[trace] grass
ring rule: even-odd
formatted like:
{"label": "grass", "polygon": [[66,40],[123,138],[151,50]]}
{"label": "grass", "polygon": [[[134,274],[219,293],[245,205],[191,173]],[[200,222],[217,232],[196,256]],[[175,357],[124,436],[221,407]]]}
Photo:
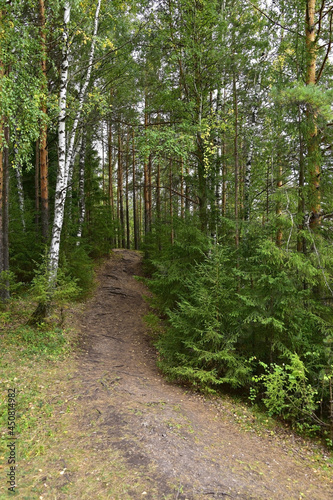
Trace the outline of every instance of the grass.
{"label": "grass", "polygon": [[[104,437],[99,432],[98,414],[94,415],[85,427],[79,424],[87,421],[86,409],[79,400],[85,389],[77,376],[73,357],[77,348],[77,332],[75,328],[75,318],[82,307],[79,303],[68,307],[67,318],[62,326],[58,323],[64,319],[56,316],[35,328],[26,325],[35,305],[26,301],[13,300],[0,313],[0,500],[4,500],[15,497],[24,500],[53,500],[60,498],[89,500],[93,498],[99,499],[128,500],[134,498],[144,498],[144,492],[155,493],[154,467],[134,473],[119,451],[111,446],[105,447]],[[7,479],[9,450],[7,446],[10,436],[8,428],[8,391],[11,387],[16,391],[15,464],[16,488],[14,493],[8,491]],[[106,377],[103,383],[111,381]]]}
{"label": "grass", "polygon": [[[0,470],[1,474],[0,489],[0,498],[7,498],[6,483],[6,475],[8,471],[8,440],[11,436],[8,427],[8,389],[15,389],[15,433],[17,437],[16,442],[16,478],[18,486],[26,484],[33,490],[29,494],[17,491],[14,495],[24,498],[34,498],[34,477],[36,472],[33,464],[44,461],[47,450],[55,440],[57,427],[54,421],[55,413],[62,403],[60,395],[57,390],[63,385],[57,378],[60,366],[64,366],[75,344],[74,332],[68,328],[60,328],[55,322],[45,323],[36,328],[29,327],[26,323],[33,308],[33,304],[19,300],[12,300],[0,313],[0,348],[1,352],[0,367],[0,387],[1,391],[0,406]],[[66,369],[62,375],[66,379]]]}

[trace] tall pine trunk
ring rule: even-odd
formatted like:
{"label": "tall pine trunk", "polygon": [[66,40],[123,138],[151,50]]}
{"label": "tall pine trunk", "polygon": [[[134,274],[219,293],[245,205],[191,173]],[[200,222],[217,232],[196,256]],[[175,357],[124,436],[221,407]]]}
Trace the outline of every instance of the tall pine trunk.
{"label": "tall pine trunk", "polygon": [[[310,226],[314,230],[320,223],[321,198],[320,193],[320,171],[319,158],[320,154],[317,124],[317,118],[316,113],[312,110],[310,106],[307,106],[307,143],[309,164],[310,186],[310,207],[311,211]],[[306,9],[305,36],[306,35],[307,62],[306,85],[314,85],[317,83],[316,78],[316,65],[317,53],[315,23],[316,0],[307,0]]]}
{"label": "tall pine trunk", "polygon": [[126,216],[126,248],[130,250],[130,224],[129,203],[129,183],[128,179],[129,165],[129,134],[127,134],[126,149],[126,160],[125,167],[126,165],[125,178],[125,194]]}
{"label": "tall pine trunk", "polygon": [[118,135],[118,168],[117,173],[118,187],[117,191],[118,205],[118,217],[120,229],[119,231],[118,242],[119,247],[125,248],[124,220],[123,192],[123,160],[122,149],[121,130],[119,126]]}
{"label": "tall pine trunk", "polygon": [[132,135],[132,171],[133,193],[133,214],[134,236],[134,246],[135,250],[138,250],[139,246],[138,237],[138,227],[137,212],[137,208],[136,203],[137,205],[136,196],[136,174],[135,170],[136,166],[135,145],[135,137],[134,130],[133,128]]}
{"label": "tall pine trunk", "polygon": [[[145,234],[147,234],[150,230],[150,221],[149,217],[150,213],[149,196],[149,158],[145,158],[144,165],[144,208],[145,206],[144,214],[145,226],[144,224],[145,230]],[[148,126],[148,114],[146,110],[145,111],[145,131],[147,130]],[[145,100],[145,107],[147,110],[147,95],[146,93]]]}
{"label": "tall pine trunk", "polygon": [[110,120],[109,124],[108,139],[108,175],[109,179],[108,192],[109,202],[111,215],[111,219],[113,222],[114,218],[114,203],[113,182],[113,165],[112,144],[112,125]]}
{"label": "tall pine trunk", "polygon": [[40,211],[40,170],[39,149],[39,138],[36,142],[35,149],[35,219],[36,233],[39,234]]}

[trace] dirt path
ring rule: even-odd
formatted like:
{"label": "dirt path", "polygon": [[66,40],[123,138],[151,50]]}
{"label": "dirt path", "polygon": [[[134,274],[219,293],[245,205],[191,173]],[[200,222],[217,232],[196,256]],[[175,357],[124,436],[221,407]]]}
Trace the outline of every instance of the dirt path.
{"label": "dirt path", "polygon": [[[89,463],[97,463],[95,472],[97,488],[91,498],[137,499],[142,498],[155,500],[170,499],[196,500],[217,498],[297,500],[301,498],[323,500],[333,498],[333,485],[308,465],[306,459],[295,452],[292,457],[274,441],[244,431],[223,412],[223,400],[219,413],[215,404],[166,382],[155,367],[155,351],[150,347],[141,318],[149,309],[142,296],[146,291],[144,286],[133,278],[133,274],[140,274],[140,255],[130,250],[115,250],[116,258],[106,262],[99,274],[100,285],[94,298],[89,304],[82,320],[83,350],[78,360],[75,378],[78,396],[73,424],[85,437],[81,443],[73,441],[72,446],[83,446]],[[117,465],[117,477],[112,476],[112,455],[116,463],[124,465],[124,476],[120,477]],[[111,497],[108,488],[113,480],[123,485]],[[99,478],[106,469],[110,474],[108,480]],[[70,476],[71,483],[75,482],[79,471]]]}

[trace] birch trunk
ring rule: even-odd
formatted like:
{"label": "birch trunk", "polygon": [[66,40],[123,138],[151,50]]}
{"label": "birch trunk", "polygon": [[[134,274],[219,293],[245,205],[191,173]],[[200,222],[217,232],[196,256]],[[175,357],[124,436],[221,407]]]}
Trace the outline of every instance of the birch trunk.
{"label": "birch trunk", "polygon": [[49,253],[49,283],[50,291],[55,286],[59,261],[59,257],[61,233],[64,219],[64,213],[66,194],[68,186],[69,170],[75,154],[75,143],[76,133],[80,119],[86,92],[89,85],[95,48],[96,38],[101,0],[98,1],[95,14],[94,23],[93,35],[90,52],[87,73],[78,98],[78,108],[69,138],[67,148],[66,133],[66,111],[68,80],[69,56],[69,47],[68,26],[70,19],[71,8],[70,3],[66,1],[64,7],[64,26],[62,39],[63,43],[62,60],[60,75],[59,115],[58,136],[58,150],[59,164],[56,187],[55,202],[55,211],[51,242]]}
{"label": "birch trunk", "polygon": [[21,219],[23,230],[25,233],[26,227],[24,215],[25,213],[24,192],[23,190],[22,175],[22,169],[21,165],[19,165],[15,167],[15,173],[17,184],[17,189],[19,201],[19,204]]}
{"label": "birch trunk", "polygon": [[70,16],[71,10],[70,3],[67,1],[64,6],[64,24],[62,38],[63,45],[62,52],[62,61],[60,73],[59,115],[58,122],[58,170],[55,197],[55,210],[51,241],[49,253],[49,285],[51,289],[55,286],[58,268],[61,232],[63,224],[68,175],[66,157],[66,109],[68,81],[69,55],[69,44],[68,25],[70,21]]}
{"label": "birch trunk", "polygon": [[79,220],[77,236],[78,241],[75,243],[79,247],[82,234],[83,225],[85,217],[85,213],[86,209],[85,204],[85,154],[86,146],[84,138],[82,138],[81,143],[79,163]]}

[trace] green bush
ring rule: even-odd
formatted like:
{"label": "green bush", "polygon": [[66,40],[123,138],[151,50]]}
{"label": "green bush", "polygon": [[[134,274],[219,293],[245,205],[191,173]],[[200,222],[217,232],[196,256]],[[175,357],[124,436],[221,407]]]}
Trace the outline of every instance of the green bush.
{"label": "green bush", "polygon": [[186,286],[186,279],[191,273],[195,266],[203,260],[209,248],[209,240],[202,233],[195,224],[190,224],[181,220],[175,220],[174,226],[175,238],[174,244],[171,244],[169,226],[156,226],[153,233],[145,244],[145,250],[149,257],[145,262],[146,270],[150,271],[151,279],[147,281],[151,289],[155,294],[160,309],[164,312],[169,308],[175,308],[180,297],[185,294]]}
{"label": "green bush", "polygon": [[50,293],[52,294],[52,301],[58,305],[65,305],[68,301],[76,299],[79,295],[81,290],[77,283],[77,279],[72,278],[64,269],[59,268],[58,270],[56,283],[54,288],[50,292],[49,275],[46,258],[42,263],[35,271],[35,275],[31,283],[31,293],[33,298],[40,304],[49,304],[51,296]]}
{"label": "green bush", "polygon": [[305,422],[314,426],[314,420],[313,416],[316,409],[318,409],[318,401],[317,392],[311,385],[308,380],[306,367],[297,354],[289,354],[289,363],[281,365],[276,364],[268,365],[264,363],[260,363],[264,370],[264,374],[253,377],[253,382],[258,391],[258,386],[263,388],[264,392],[263,402],[267,408],[270,415],[278,415],[297,423],[299,427]]}
{"label": "green bush", "polygon": [[[307,255],[277,246],[270,236],[271,227],[260,228],[254,224],[243,237],[239,249],[227,242],[209,244],[207,239],[194,245],[181,234],[173,246],[169,245],[152,259],[155,270],[149,282],[162,312],[168,317],[168,325],[157,342],[160,357],[159,366],[172,379],[188,382],[205,389],[216,390],[223,385],[230,388],[239,390],[255,399],[258,390],[269,412],[312,429],[318,424],[316,413],[321,412],[321,419],[330,418],[330,387],[332,376],[332,364],[333,312],[329,302],[320,298],[326,291],[333,260],[331,250],[325,247],[325,276],[315,252]],[[196,229],[190,226],[182,228],[185,233],[195,235]]]}
{"label": "green bush", "polygon": [[239,302],[237,289],[238,285],[232,270],[235,264],[234,257],[226,248],[218,246],[211,248],[209,254],[202,263],[192,270],[185,279],[186,294],[180,297],[176,308],[167,310],[170,326],[157,344],[161,357],[160,366],[170,377],[190,381],[196,385],[213,388],[221,384],[228,384],[233,387],[239,387],[249,382],[251,374],[250,366],[246,361],[246,357],[236,350],[241,332],[241,311],[238,307]]}

